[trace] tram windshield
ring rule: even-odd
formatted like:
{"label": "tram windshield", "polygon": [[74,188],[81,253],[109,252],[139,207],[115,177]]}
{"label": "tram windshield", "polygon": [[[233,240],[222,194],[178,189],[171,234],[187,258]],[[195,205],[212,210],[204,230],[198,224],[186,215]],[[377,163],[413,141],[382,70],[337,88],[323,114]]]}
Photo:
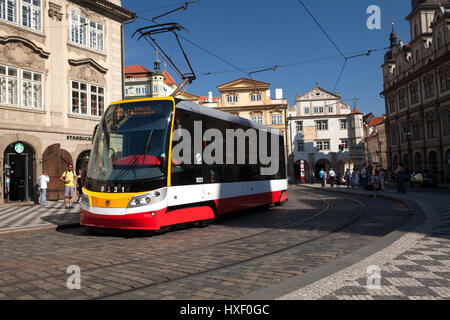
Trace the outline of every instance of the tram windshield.
{"label": "tram windshield", "polygon": [[[168,139],[174,104],[172,100],[151,100],[113,105],[108,108],[98,127],[94,140],[87,174],[88,182],[94,180],[99,183],[105,183],[109,186],[122,185],[152,179],[164,178],[166,174]],[[97,191],[104,191],[104,185],[102,189]]]}

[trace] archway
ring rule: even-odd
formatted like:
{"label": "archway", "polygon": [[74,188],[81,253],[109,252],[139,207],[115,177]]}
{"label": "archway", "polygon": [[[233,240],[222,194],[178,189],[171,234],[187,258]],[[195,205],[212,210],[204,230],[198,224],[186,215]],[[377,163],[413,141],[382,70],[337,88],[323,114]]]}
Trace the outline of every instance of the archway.
{"label": "archway", "polygon": [[421,155],[418,151],[414,156],[414,170],[417,172],[421,172],[422,170],[422,162]]}
{"label": "archway", "polygon": [[319,173],[322,169],[327,172],[331,169],[331,163],[329,160],[325,159],[319,159],[315,164],[315,176],[318,177],[319,177]]}
{"label": "archway", "polygon": [[427,168],[431,171],[435,173],[437,173],[438,169],[437,158],[437,154],[435,151],[431,151],[428,155],[428,163]]}
{"label": "archway", "polygon": [[[5,180],[9,177],[9,186],[3,185],[5,197],[11,201],[29,201],[34,199],[35,164],[35,150],[29,143],[18,141],[8,145],[4,152],[5,170]],[[9,192],[6,191],[8,187]]]}
{"label": "archway", "polygon": [[47,200],[53,201],[63,199],[64,195],[64,183],[59,180],[63,172],[67,169],[67,165],[73,165],[73,161],[70,153],[65,150],[60,148],[60,144],[55,144],[50,146],[44,151],[43,158],[43,170],[47,172],[49,176],[50,180],[47,191]]}
{"label": "archway", "polygon": [[340,175],[346,174],[345,173],[348,168],[352,173],[354,167],[354,163],[353,160],[344,158],[340,160],[339,159],[338,165],[336,173]]}
{"label": "archway", "polygon": [[[296,181],[300,181],[301,177],[301,160],[297,160],[294,165],[294,180]],[[311,179],[311,171],[309,163],[305,160],[304,161],[304,166],[305,182],[310,183]]]}

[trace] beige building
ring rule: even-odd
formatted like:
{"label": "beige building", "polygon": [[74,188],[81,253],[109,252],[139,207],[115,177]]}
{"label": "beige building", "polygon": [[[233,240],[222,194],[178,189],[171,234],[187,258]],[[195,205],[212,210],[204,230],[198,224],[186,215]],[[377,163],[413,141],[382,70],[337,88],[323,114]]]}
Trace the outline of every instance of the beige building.
{"label": "beige building", "polygon": [[50,174],[51,182],[48,188],[48,200],[61,199],[63,186],[57,179],[70,163],[76,168],[84,169],[88,160],[93,130],[108,104],[123,97],[123,23],[135,18],[135,13],[121,7],[120,0],[72,0],[38,0],[32,1],[13,0],[1,2],[0,11],[0,162],[2,169],[0,194],[0,204],[5,200],[6,182],[5,176],[9,173],[9,201],[27,201],[33,198],[34,187],[40,174],[45,170]]}
{"label": "beige building", "polygon": [[208,101],[202,104],[214,107],[219,110],[233,114],[280,130],[284,133],[284,137],[287,150],[289,140],[287,126],[287,111],[288,107],[287,100],[283,98],[282,89],[276,89],[277,93],[275,99],[270,96],[270,83],[267,83],[245,78],[242,78],[217,86],[217,88],[221,94],[220,99],[216,101],[209,96]]}

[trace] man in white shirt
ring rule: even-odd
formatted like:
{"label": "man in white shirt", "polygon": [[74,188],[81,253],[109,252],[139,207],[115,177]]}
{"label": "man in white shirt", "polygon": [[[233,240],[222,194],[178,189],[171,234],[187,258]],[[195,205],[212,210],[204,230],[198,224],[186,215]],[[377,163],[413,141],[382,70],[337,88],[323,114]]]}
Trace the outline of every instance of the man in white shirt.
{"label": "man in white shirt", "polygon": [[39,186],[41,195],[40,200],[40,204],[43,206],[45,206],[47,202],[46,199],[47,184],[50,182],[50,179],[47,172],[44,172],[39,178]]}
{"label": "man in white shirt", "polygon": [[329,179],[330,179],[330,183],[331,187],[334,187],[334,183],[336,178],[336,174],[333,170],[333,169],[332,167],[328,173]]}

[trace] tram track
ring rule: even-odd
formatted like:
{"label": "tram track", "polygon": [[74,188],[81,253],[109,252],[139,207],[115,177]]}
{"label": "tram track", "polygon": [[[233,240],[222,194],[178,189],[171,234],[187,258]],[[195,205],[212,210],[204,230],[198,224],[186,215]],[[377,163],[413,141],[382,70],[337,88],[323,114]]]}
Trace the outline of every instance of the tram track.
{"label": "tram track", "polygon": [[[357,216],[349,222],[334,229],[333,230],[322,235],[298,242],[280,249],[241,260],[235,262],[196,272],[182,276],[148,285],[141,286],[127,290],[122,291],[118,293],[103,295],[95,299],[108,299],[132,293],[150,288],[154,288],[163,285],[171,284],[183,280],[209,274],[218,271],[242,265],[260,259],[262,259],[288,251],[305,245],[324,238],[341,231],[359,222],[368,212],[368,207],[363,202],[350,198],[339,198],[352,201],[358,203],[364,209],[362,213]],[[221,244],[227,244],[232,242],[242,240],[254,236],[262,234],[267,232],[260,232],[262,233],[255,234],[224,242]],[[306,220],[311,220],[319,216],[325,212],[328,211],[329,207],[326,209]],[[300,221],[286,225],[287,226],[294,226],[300,223],[302,221]]]}
{"label": "tram track", "polygon": [[[191,251],[200,249],[211,248],[228,244],[258,236],[261,236],[270,233],[278,232],[281,229],[286,229],[291,228],[312,220],[327,213],[331,207],[330,201],[326,199],[318,199],[325,204],[318,212],[313,212],[312,214],[305,218],[281,225],[275,226],[269,230],[247,234],[243,236],[213,243],[205,245],[199,244],[188,249]],[[150,259],[147,257],[136,259],[132,259],[124,262],[116,263],[104,266],[100,266],[91,268],[83,269],[83,274],[105,268],[112,268],[125,265],[137,263]],[[26,282],[29,282],[30,280],[22,281],[8,282],[0,284],[0,288],[13,285],[19,285]],[[50,275],[45,277],[37,277],[31,280],[46,280],[54,278],[54,275]],[[39,252],[39,256],[45,255],[47,253],[56,254],[52,249]],[[305,191],[298,192],[310,196],[312,199],[315,195],[315,192]],[[171,252],[172,255],[177,255],[186,251],[184,249],[179,251]],[[326,195],[332,199],[342,199],[341,197]],[[107,239],[103,242],[110,242],[111,239]],[[59,255],[64,254],[64,252],[58,252]],[[262,216],[263,212],[257,214]],[[159,235],[156,237],[164,236],[164,235]],[[117,241],[115,238],[111,240]],[[68,248],[64,250],[72,250]],[[82,228],[81,226],[76,229]],[[14,253],[10,254],[14,256]]]}

